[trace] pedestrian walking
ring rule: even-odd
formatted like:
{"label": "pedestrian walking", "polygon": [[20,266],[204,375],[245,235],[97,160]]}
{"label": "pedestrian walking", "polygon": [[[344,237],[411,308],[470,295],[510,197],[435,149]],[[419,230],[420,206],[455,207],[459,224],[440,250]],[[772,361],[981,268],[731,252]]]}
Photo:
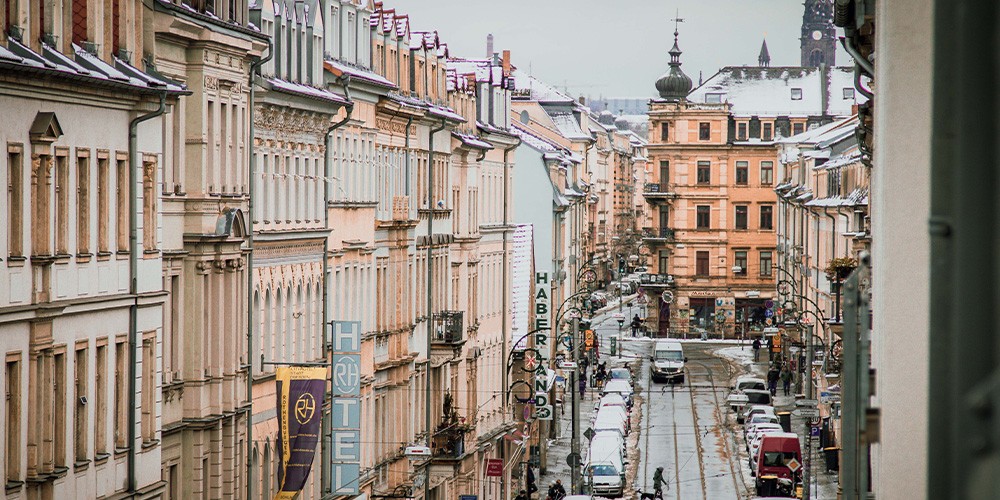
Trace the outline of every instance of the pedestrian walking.
{"label": "pedestrian walking", "polygon": [[641,320],[638,314],[635,314],[631,322],[631,332],[633,337],[637,336],[639,329],[641,325]]}
{"label": "pedestrian walking", "polygon": [[653,477],[653,481],[654,491],[656,498],[662,498],[662,487],[664,483],[663,472],[664,468],[661,466],[656,469]]}
{"label": "pedestrian walking", "polygon": [[580,395],[582,398],[585,394],[586,386],[587,384],[586,377],[581,376],[579,382],[579,387]]}
{"label": "pedestrian walking", "polygon": [[526,491],[522,489],[515,498],[515,500],[529,500],[529,497]]}
{"label": "pedestrian walking", "polygon": [[789,396],[791,382],[792,378],[792,374],[787,365],[784,365],[781,371],[780,375],[780,379],[782,382],[784,395]]}
{"label": "pedestrian walking", "polygon": [[752,345],[754,356],[754,362],[758,362],[759,360],[759,352],[761,347],[761,343],[759,338],[755,338],[753,341]]}
{"label": "pedestrian walking", "polygon": [[772,396],[776,395],[777,385],[780,375],[780,373],[776,366],[772,364],[770,368],[767,373],[766,378],[769,390]]}

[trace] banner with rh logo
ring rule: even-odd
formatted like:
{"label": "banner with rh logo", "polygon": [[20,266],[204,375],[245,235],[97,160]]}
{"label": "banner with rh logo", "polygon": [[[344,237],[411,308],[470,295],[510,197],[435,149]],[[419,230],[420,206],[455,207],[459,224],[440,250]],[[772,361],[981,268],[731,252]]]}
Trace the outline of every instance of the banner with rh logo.
{"label": "banner with rh logo", "polygon": [[303,488],[310,473],[321,429],[321,412],[326,384],[327,369],[323,367],[304,367],[290,366],[276,368],[276,379],[278,399],[279,419],[280,460],[279,477],[280,487],[273,500],[292,500]]}

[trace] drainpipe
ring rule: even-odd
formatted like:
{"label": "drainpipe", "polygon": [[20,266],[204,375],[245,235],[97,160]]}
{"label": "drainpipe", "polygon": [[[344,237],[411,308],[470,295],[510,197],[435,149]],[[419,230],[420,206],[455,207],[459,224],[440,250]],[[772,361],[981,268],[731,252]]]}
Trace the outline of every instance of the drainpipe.
{"label": "drainpipe", "polygon": [[[427,302],[426,306],[427,314],[427,332],[426,343],[427,363],[425,383],[425,418],[427,447],[432,449],[432,441],[433,433],[431,429],[431,396],[432,392],[431,375],[431,346],[433,330],[433,220],[435,213],[435,206],[433,189],[434,181],[434,140],[435,134],[445,129],[446,121],[442,118],[440,127],[431,129],[429,134],[428,163],[428,184],[427,197],[429,212],[427,230]],[[429,479],[429,459],[425,469],[428,475],[424,481],[424,500],[428,499],[430,490]]]}
{"label": "drainpipe", "polygon": [[[137,129],[139,124],[162,115],[166,112],[166,90],[159,94],[159,106],[157,110],[135,118],[130,122],[128,140],[129,170],[128,178],[129,184],[129,290],[132,300],[129,310],[129,405],[128,432],[129,444],[128,449],[127,486],[129,494],[136,491],[136,442],[137,410],[136,398],[137,382],[137,360],[136,349],[138,344],[137,333],[138,289],[137,283],[138,269],[138,227],[136,174],[139,167],[137,159]],[[144,227],[144,231],[150,229]]]}
{"label": "drainpipe", "polygon": [[[331,419],[322,419],[323,435],[321,457],[323,461],[321,467],[321,490],[325,494],[332,493],[332,472],[330,468],[333,445],[332,440],[332,412]],[[337,78],[342,84],[347,102],[344,107],[346,111],[345,117],[328,127],[324,135],[325,149],[324,176],[328,178],[333,174],[329,171],[332,142],[330,137],[333,131],[347,123],[351,117],[353,109],[353,103],[350,98],[350,76],[345,74]],[[329,247],[329,232],[323,243],[323,266],[322,317],[322,323],[324,331],[324,341],[326,329],[330,321],[329,316],[328,296],[329,290],[329,263],[328,259]],[[328,232],[330,228],[329,223],[328,206],[330,195],[328,187],[324,185],[324,229]],[[327,343],[327,347],[332,363],[332,354],[334,345],[331,331],[331,342]],[[331,369],[331,387],[333,387],[333,376],[334,370]],[[332,393],[328,403],[332,410]]]}
{"label": "drainpipe", "polygon": [[253,424],[252,419],[253,360],[254,352],[253,343],[254,337],[253,333],[254,317],[253,301],[254,287],[253,265],[254,207],[254,194],[256,170],[256,157],[253,145],[255,136],[254,115],[254,110],[256,95],[256,87],[255,76],[259,76],[261,67],[273,58],[272,38],[268,36],[267,41],[268,47],[267,56],[252,63],[249,72],[249,99],[248,104],[250,117],[248,127],[251,148],[249,153],[248,170],[249,175],[248,182],[249,195],[248,200],[249,217],[247,217],[248,234],[247,275],[247,321],[246,342],[247,348],[246,367],[247,371],[246,386],[246,395],[248,402],[246,424],[246,455],[247,498],[254,498],[253,489],[253,481],[249,479],[253,477],[251,461],[253,449],[252,428]]}
{"label": "drainpipe", "polygon": [[[502,282],[502,300],[503,308],[501,316],[502,324],[501,330],[502,338],[501,351],[503,356],[502,367],[508,366],[508,352],[507,339],[508,317],[508,268],[509,258],[508,251],[509,215],[509,203],[508,194],[509,173],[508,153],[520,145],[519,138],[516,143],[503,149],[503,194],[504,198],[503,205],[503,220],[502,247],[503,251]],[[509,382],[507,369],[501,371],[502,375],[502,382],[501,386],[505,392]],[[501,499],[508,498],[506,491],[506,481],[501,481]],[[505,443],[501,449],[505,451],[507,446]],[[506,462],[503,468],[507,469]],[[504,402],[508,401],[505,397]]]}

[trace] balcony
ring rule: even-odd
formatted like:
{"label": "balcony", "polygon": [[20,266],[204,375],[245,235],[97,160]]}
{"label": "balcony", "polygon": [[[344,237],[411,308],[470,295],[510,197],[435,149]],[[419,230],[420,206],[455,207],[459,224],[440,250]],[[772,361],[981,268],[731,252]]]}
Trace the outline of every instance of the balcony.
{"label": "balcony", "polygon": [[645,227],[642,231],[642,237],[644,241],[656,243],[666,243],[674,241],[674,230],[669,228],[659,228]]}
{"label": "balcony", "polygon": [[640,286],[645,288],[654,287],[672,287],[675,285],[675,281],[672,275],[666,274],[645,274],[640,276]]}
{"label": "balcony", "polygon": [[441,420],[437,426],[432,439],[432,459],[435,463],[444,465],[460,461],[465,455],[465,437],[472,427],[466,423],[465,418],[458,415],[456,406],[450,392],[446,392],[444,397]]}
{"label": "balcony", "polygon": [[465,343],[464,332],[464,312],[460,311],[442,311],[434,316],[434,334],[431,340],[432,345],[444,345],[452,347],[458,347]]}
{"label": "balcony", "polygon": [[643,196],[650,202],[665,200],[676,198],[676,193],[672,192],[667,184],[653,183],[644,183]]}

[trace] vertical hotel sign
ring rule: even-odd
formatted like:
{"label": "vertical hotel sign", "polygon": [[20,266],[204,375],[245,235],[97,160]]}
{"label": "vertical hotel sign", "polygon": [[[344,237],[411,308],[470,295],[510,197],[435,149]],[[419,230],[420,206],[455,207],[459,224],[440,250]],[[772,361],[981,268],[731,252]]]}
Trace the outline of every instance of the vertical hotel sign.
{"label": "vertical hotel sign", "polygon": [[276,368],[276,378],[279,410],[280,468],[280,486],[274,500],[290,500],[296,497],[305,484],[311,469],[320,432],[321,412],[326,383],[326,368],[290,366]]}
{"label": "vertical hotel sign", "polygon": [[332,441],[331,446],[331,487],[334,495],[355,495],[359,493],[360,466],[360,417],[361,413],[360,400],[360,355],[361,323],[357,321],[332,321],[333,349],[331,379],[332,383],[331,420]]}
{"label": "vertical hotel sign", "polygon": [[545,272],[535,272],[535,294],[533,298],[535,321],[533,330],[534,334],[534,349],[536,353],[536,359],[534,379],[535,418],[541,420],[552,420],[552,407],[549,401],[548,384],[548,373],[551,333],[549,316],[550,312],[550,289],[549,274]]}

